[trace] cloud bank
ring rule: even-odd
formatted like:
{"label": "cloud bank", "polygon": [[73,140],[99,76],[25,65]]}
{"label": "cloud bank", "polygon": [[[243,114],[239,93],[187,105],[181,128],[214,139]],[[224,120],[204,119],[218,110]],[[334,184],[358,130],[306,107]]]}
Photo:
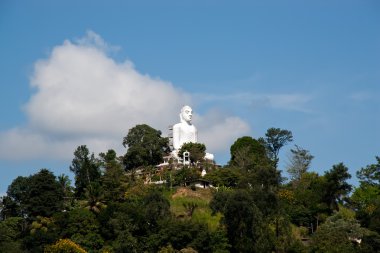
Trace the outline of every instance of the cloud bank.
{"label": "cloud bank", "polygon": [[[166,135],[167,126],[177,122],[180,109],[184,104],[192,104],[192,95],[177,88],[170,82],[151,77],[136,70],[132,62],[128,60],[119,63],[107,55],[108,50],[114,50],[100,36],[93,32],[88,32],[85,37],[74,42],[67,40],[61,45],[54,47],[47,59],[38,60],[35,64],[30,86],[36,90],[24,108],[28,121],[26,126],[19,126],[4,132],[0,133],[0,159],[13,159],[18,160],[48,158],[55,159],[67,159],[72,158],[72,153],[78,145],[86,144],[90,150],[96,153],[105,151],[111,148],[119,152],[125,152],[121,145],[122,139],[133,125],[144,123],[162,131]],[[198,115],[197,123],[198,129],[203,137],[201,141],[205,143],[210,152],[225,151],[235,139],[249,132],[249,125],[239,118],[223,115],[209,118],[205,115]]]}

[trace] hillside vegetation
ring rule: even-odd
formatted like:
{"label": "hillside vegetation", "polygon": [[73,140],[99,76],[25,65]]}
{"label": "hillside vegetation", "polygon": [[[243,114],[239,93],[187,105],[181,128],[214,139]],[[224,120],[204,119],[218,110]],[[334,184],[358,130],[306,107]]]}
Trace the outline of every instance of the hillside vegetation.
{"label": "hillside vegetation", "polygon": [[[46,168],[29,176],[19,176],[9,185],[6,196],[0,198],[0,252],[8,253],[105,252],[205,252],[231,252],[282,253],[286,252],[313,253],[365,253],[380,252],[380,157],[376,157],[374,163],[358,168],[356,175],[350,175],[348,168],[341,162],[333,165],[320,174],[311,170],[313,156],[310,151],[296,145],[291,150],[287,168],[278,168],[280,152],[283,146],[293,143],[292,131],[270,127],[264,137],[256,139],[246,136],[237,139],[230,148],[231,158],[227,165],[221,167],[204,160],[205,145],[188,144],[188,148],[197,155],[192,157],[191,165],[185,166],[171,160],[162,166],[156,166],[169,154],[168,139],[161,136],[161,132],[146,125],[138,125],[130,130],[123,143],[128,149],[124,155],[118,155],[112,149],[98,155],[92,154],[84,144],[76,148],[69,170],[76,176],[72,183],[67,175],[55,175]],[[353,176],[358,177],[359,185],[355,188],[347,182]],[[209,188],[196,188],[197,181],[213,186]],[[285,179],[282,170],[286,170],[290,178]],[[202,169],[208,172],[205,176],[201,176]]]}

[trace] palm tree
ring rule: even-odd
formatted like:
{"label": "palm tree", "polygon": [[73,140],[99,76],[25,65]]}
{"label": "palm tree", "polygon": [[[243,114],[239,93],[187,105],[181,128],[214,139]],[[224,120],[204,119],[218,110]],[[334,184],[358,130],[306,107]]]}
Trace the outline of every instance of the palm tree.
{"label": "palm tree", "polygon": [[107,206],[104,202],[104,197],[103,190],[101,186],[98,182],[93,182],[88,185],[88,186],[85,191],[86,201],[85,199],[82,203],[84,207],[85,208],[97,214],[98,213],[103,209],[107,207]]}

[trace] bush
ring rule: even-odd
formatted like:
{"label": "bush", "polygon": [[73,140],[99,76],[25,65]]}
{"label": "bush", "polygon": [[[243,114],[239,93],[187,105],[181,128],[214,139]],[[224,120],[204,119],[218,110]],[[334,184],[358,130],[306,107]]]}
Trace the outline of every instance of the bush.
{"label": "bush", "polygon": [[68,239],[61,239],[58,241],[53,245],[47,246],[44,251],[44,253],[87,253],[86,251],[77,244],[72,241]]}

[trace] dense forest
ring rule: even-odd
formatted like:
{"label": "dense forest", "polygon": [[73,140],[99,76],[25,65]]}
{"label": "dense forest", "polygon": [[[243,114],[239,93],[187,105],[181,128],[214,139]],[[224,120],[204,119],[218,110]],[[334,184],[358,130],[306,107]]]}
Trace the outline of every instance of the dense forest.
{"label": "dense forest", "polygon": [[[0,252],[116,252],[331,252],[380,252],[380,157],[374,157],[374,163],[358,169],[356,175],[351,175],[344,163],[337,163],[320,175],[310,169],[313,157],[310,151],[296,145],[291,148],[285,171],[278,170],[279,154],[285,145],[293,145],[292,131],[271,127],[263,137],[256,139],[246,136],[237,139],[230,148],[231,158],[226,166],[218,166],[203,159],[206,149],[205,145],[197,143],[186,143],[179,152],[190,151],[191,164],[187,167],[170,160],[165,166],[157,167],[170,152],[169,139],[161,136],[161,132],[147,125],[136,125],[121,141],[127,149],[125,154],[119,155],[112,149],[96,155],[83,145],[76,148],[69,170],[74,174],[74,183],[68,175],[55,175],[47,169],[42,169],[35,174],[25,177],[20,175],[8,186],[7,195],[0,198]],[[353,176],[358,177],[359,185],[355,188],[346,181]],[[196,186],[198,180],[211,186],[202,188]],[[208,173],[201,177],[202,169]]]}

